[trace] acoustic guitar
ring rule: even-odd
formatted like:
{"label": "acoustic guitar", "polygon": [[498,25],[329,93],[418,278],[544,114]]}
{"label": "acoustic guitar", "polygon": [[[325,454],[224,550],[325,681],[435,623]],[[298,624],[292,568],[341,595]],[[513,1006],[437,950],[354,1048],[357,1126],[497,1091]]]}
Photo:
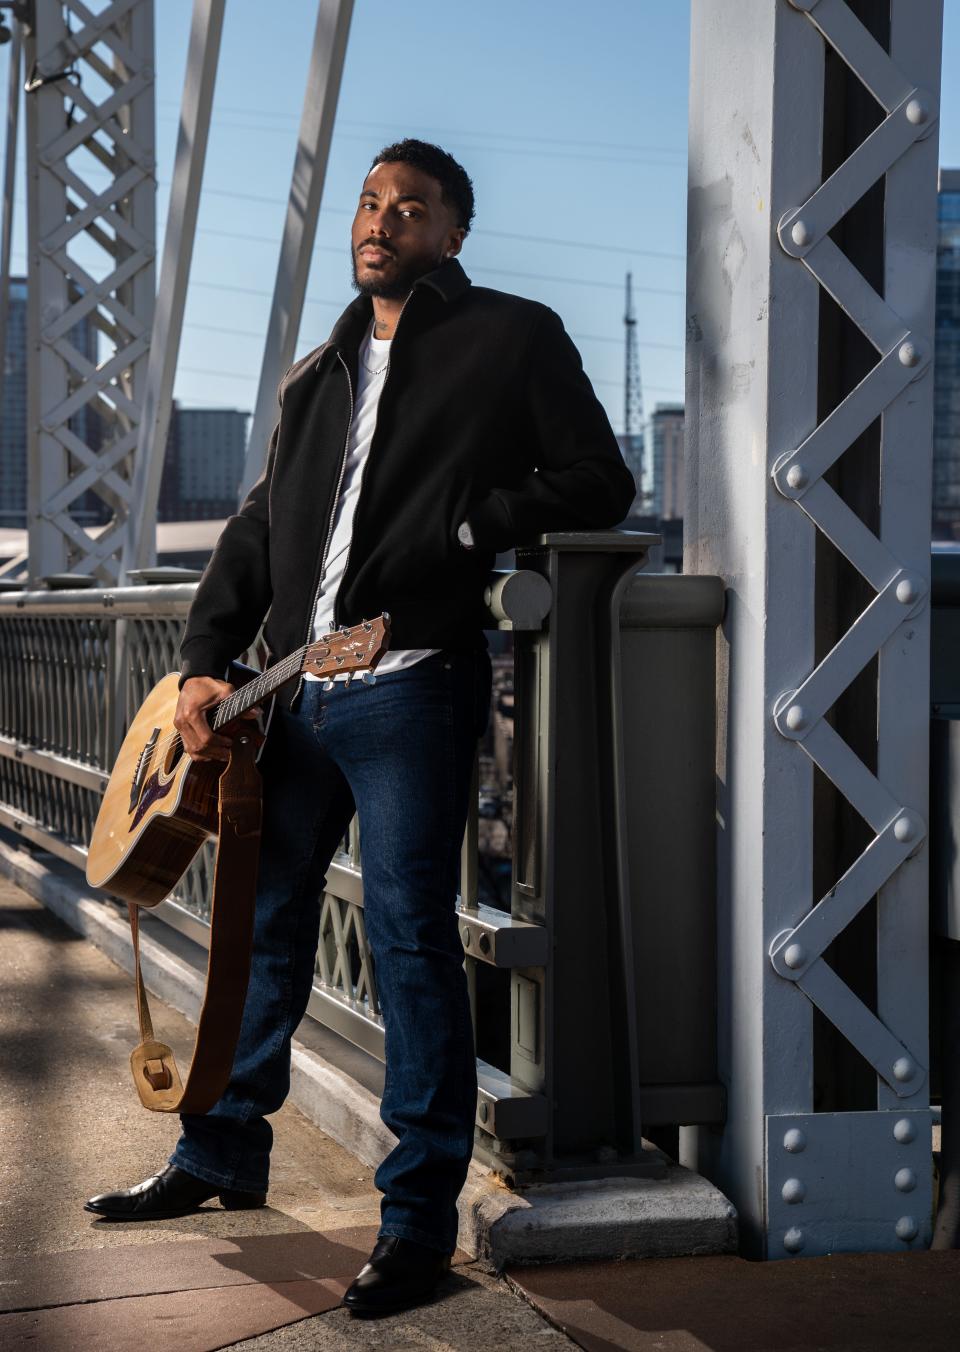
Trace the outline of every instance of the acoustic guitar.
{"label": "acoustic guitar", "polygon": [[[219,778],[225,767],[221,761],[193,761],[186,752],[173,722],[179,694],[179,672],[164,676],[147,695],[125,735],[108,782],[88,848],[86,875],[89,885],[103,888],[131,903],[145,907],[156,906],[169,895],[208,836],[218,834]],[[375,680],[374,669],[388,647],[390,618],[385,611],[381,616],[330,633],[301,648],[262,673],[233,661],[227,677],[235,691],[204,711],[214,730],[250,735],[256,745],[258,759],[268,732],[276,690],[304,672],[327,678],[347,670],[347,683],[369,684]],[[248,718],[236,723],[246,711],[258,705],[267,713],[265,729]]]}

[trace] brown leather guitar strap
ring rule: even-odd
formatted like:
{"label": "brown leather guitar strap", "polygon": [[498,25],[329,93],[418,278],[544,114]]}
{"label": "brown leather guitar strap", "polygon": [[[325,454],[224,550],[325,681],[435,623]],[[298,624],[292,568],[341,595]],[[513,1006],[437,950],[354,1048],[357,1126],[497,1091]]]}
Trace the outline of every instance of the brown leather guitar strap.
{"label": "brown leather guitar strap", "polygon": [[140,963],[138,905],[128,903],[134,950],[138,1010],[141,1041],[131,1054],[131,1066],[138,1094],[145,1108],[161,1112],[205,1113],[220,1099],[228,1083],[240,1029],[248,982],[253,944],[254,911],[261,828],[261,775],[255,764],[257,744],[251,736],[234,737],[228,762],[219,778],[218,835],[210,921],[210,942],[205,991],[190,1069],[183,1085],[171,1047],[155,1039]]}

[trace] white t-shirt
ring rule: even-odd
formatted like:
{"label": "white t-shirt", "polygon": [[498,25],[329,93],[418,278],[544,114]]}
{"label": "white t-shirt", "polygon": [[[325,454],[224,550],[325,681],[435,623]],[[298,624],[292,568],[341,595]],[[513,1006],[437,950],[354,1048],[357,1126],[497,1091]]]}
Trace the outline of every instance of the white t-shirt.
{"label": "white t-shirt", "polygon": [[[360,347],[357,386],[343,478],[334,512],[333,528],[315,609],[312,637],[314,642],[333,629],[334,600],[345,570],[352,534],[353,519],[360,492],[362,476],[375,428],[378,404],[385,379],[391,340],[373,337],[373,320]],[[388,650],[375,669],[381,674],[408,667],[439,650]],[[332,679],[345,681],[347,672],[337,672]],[[305,672],[305,680],[326,679]]]}

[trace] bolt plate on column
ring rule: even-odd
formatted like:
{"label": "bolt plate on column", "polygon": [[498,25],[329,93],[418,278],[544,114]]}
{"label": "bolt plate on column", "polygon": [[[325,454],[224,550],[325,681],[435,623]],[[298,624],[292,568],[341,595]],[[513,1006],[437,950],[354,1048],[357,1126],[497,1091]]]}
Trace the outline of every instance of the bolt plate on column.
{"label": "bolt plate on column", "polygon": [[775,1115],[766,1117],[768,1259],[822,1255],[838,1252],[898,1252],[928,1248],[931,1235],[932,1181],[931,1115],[929,1110]]}

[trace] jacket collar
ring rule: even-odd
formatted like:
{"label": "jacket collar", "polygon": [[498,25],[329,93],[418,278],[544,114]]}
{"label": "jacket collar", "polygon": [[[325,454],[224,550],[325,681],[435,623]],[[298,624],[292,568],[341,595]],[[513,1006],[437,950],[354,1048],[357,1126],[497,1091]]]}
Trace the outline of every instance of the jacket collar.
{"label": "jacket collar", "polygon": [[471,281],[456,257],[445,260],[438,268],[420,277],[415,285],[423,285],[432,287],[448,302],[458,299],[471,285]]}
{"label": "jacket collar", "polygon": [[[336,322],[324,350],[333,349],[343,349],[356,353],[373,313],[372,299],[365,296],[359,296],[345,308]],[[419,277],[411,290],[428,287],[437,292],[445,302],[450,303],[461,297],[472,284],[456,257],[446,260],[434,270]]]}

